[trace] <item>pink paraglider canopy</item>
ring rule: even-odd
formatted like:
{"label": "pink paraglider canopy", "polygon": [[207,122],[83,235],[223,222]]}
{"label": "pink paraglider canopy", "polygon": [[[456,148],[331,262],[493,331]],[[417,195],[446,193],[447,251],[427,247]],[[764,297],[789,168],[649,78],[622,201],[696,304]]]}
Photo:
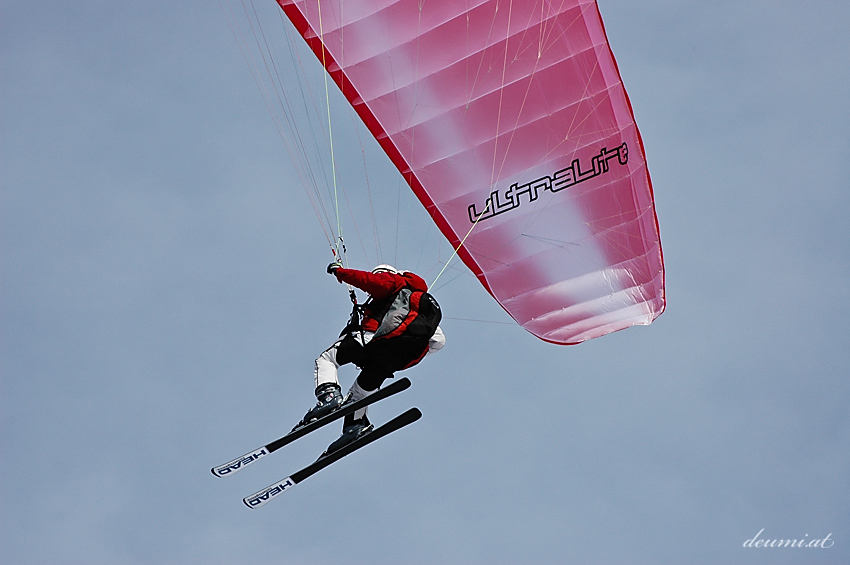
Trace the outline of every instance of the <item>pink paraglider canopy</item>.
{"label": "pink paraglider canopy", "polygon": [[665,308],[663,261],[651,186],[641,138],[595,1],[397,0],[277,0],[282,7],[467,266],[510,315],[527,330],[546,341],[562,344],[576,343],[637,324],[650,324]]}

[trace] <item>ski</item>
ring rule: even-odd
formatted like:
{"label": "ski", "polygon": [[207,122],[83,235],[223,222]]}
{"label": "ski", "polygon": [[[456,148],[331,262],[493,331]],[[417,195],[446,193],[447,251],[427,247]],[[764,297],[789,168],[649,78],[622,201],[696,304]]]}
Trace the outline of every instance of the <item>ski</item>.
{"label": "ski", "polygon": [[243,499],[244,504],[250,508],[257,508],[267,503],[275,497],[331,464],[351,453],[373,442],[418,420],[423,414],[416,408],[412,408],[379,427],[355,440],[351,443],[329,454],[321,456],[318,460],[288,477],[253,494],[248,496]]}
{"label": "ski", "polygon": [[218,477],[225,477],[236,473],[248,465],[311,432],[369,405],[407,389],[411,384],[408,378],[404,377],[395,382],[358,401],[346,404],[333,412],[319,419],[294,429],[290,432],[266,445],[221,465],[212,468],[211,472]]}

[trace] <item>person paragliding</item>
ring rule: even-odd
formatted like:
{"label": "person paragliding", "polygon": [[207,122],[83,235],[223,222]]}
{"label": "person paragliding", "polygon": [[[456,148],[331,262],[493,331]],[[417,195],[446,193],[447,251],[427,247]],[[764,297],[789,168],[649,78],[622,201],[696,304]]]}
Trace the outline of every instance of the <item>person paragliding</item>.
{"label": "person paragliding", "polygon": [[[345,268],[338,262],[333,262],[326,270],[340,281],[368,293],[369,298],[362,306],[357,304],[353,289],[351,294],[354,305],[351,319],[336,341],[316,359],[314,375],[317,404],[306,413],[299,426],[321,418],[340,408],[345,404],[363,399],[379,389],[385,380],[393,377],[395,372],[416,365],[428,354],[439,350],[445,345],[445,336],[440,328],[441,310],[435,299],[427,293],[428,285],[420,276],[408,271],[401,271],[389,265],[378,265],[371,272]],[[337,450],[374,429],[367,417],[366,407],[344,417],[342,435],[329,446],[325,455]],[[350,362],[361,370],[346,396],[342,394],[338,376],[339,367]]]}
{"label": "person paragliding", "polygon": [[[550,344],[574,344],[655,320],[666,308],[664,264],[653,191],[643,143],[595,0],[569,0],[553,3],[513,2],[507,11],[499,0],[482,0],[476,3],[393,0],[391,9],[381,9],[370,0],[340,3],[276,1],[324,67],[327,125],[309,129],[328,141],[336,227],[325,205],[308,155],[297,127],[291,141],[305,172],[303,181],[337,259],[343,255],[328,83],[332,79],[452,247],[452,259],[457,256],[494,299],[521,327]],[[371,298],[360,307],[350,287],[354,308],[351,321],[335,343],[317,358],[315,372],[317,404],[289,434],[212,471],[223,477],[336,419],[344,418],[343,433],[316,462],[243,500],[253,509],[338,459],[421,418],[416,407],[373,429],[363,408],[411,385],[405,377],[381,387],[385,380],[443,346],[439,309],[421,277],[383,265],[370,272],[353,270],[334,262],[327,268],[339,281],[367,292]],[[340,365],[354,363],[362,371],[344,397],[337,374]],[[279,98],[286,123],[294,124],[284,92]]]}

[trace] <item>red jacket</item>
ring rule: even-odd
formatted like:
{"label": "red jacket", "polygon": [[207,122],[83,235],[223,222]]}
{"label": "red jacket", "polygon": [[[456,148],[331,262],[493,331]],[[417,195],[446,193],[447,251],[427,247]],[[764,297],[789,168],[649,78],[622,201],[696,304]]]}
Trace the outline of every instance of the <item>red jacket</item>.
{"label": "red jacket", "polygon": [[[394,295],[407,286],[415,291],[425,292],[428,288],[427,283],[419,276],[411,272],[406,272],[402,274],[395,274],[388,272],[374,273],[352,269],[339,268],[334,272],[339,282],[349,284],[368,293],[375,302]],[[362,323],[362,330],[374,332],[379,328],[380,320],[374,319],[372,310],[367,306],[364,312]]]}

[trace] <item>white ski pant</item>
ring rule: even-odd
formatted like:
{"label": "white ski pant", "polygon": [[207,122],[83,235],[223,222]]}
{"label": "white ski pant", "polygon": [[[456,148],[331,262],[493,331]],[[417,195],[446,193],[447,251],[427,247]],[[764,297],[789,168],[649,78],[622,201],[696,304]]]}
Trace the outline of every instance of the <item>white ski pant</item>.
{"label": "white ski pant", "polygon": [[[344,336],[339,339],[316,359],[314,372],[316,389],[322,385],[331,383],[339,386],[338,370],[341,365],[337,359],[340,344],[346,336]],[[375,390],[367,391],[360,386],[356,378],[353,383],[348,392],[351,401],[357,401],[375,392]],[[357,332],[353,334],[356,341],[362,345],[366,345],[374,336],[373,332]],[[354,418],[359,419],[365,416],[367,412],[367,407],[354,412]]]}

